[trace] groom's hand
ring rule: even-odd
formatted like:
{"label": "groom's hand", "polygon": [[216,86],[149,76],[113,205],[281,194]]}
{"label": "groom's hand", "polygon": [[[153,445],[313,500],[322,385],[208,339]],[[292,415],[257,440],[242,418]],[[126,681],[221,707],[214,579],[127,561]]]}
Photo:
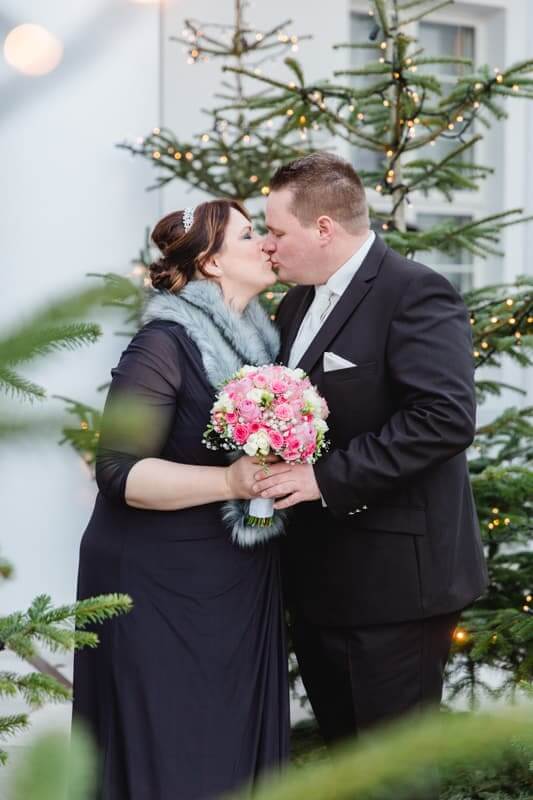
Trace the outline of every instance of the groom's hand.
{"label": "groom's hand", "polygon": [[274,505],[275,510],[285,509],[301,502],[315,500],[320,498],[320,491],[314,473],[312,465],[308,464],[290,464],[282,462],[270,465],[268,476],[262,470],[255,474],[256,483],[253,488],[258,497],[271,498],[283,498],[277,500]]}

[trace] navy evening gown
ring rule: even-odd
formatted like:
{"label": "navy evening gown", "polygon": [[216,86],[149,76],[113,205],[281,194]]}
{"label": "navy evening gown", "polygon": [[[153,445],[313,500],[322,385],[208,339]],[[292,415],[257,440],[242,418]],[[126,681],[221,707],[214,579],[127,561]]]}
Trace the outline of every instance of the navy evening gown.
{"label": "navy evening gown", "polygon": [[[202,366],[200,351],[179,324],[159,319],[144,326],[134,337],[115,368],[104,415],[97,465],[98,494],[92,516],[81,542],[77,598],[121,591],[132,596],[133,611],[94,627],[102,640],[97,649],[79,651],[75,657],[74,686],[74,717],[85,721],[96,739],[100,755],[97,800],[209,800],[253,782],[259,775],[279,768],[287,758],[289,731],[287,663],[281,598],[278,541],[274,540],[247,550],[234,545],[221,519],[221,502],[174,511],[141,510],[126,505],[124,495],[127,473],[140,458],[155,457],[186,464],[221,466],[227,464],[225,454],[208,450],[201,444],[214,394]],[[123,397],[133,398],[156,415],[158,423],[127,441],[120,441],[105,418]]]}

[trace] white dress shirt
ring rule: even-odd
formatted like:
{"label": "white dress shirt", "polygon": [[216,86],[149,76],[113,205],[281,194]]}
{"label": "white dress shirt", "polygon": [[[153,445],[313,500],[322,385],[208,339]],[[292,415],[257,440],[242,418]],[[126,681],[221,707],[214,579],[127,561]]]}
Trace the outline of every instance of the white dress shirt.
{"label": "white dress shirt", "polygon": [[369,251],[375,239],[375,233],[370,231],[368,237],[358,250],[341,266],[333,273],[325,284],[315,286],[315,296],[301,324],[293,344],[288,361],[288,366],[292,368],[296,366],[336,304],[352,280]]}

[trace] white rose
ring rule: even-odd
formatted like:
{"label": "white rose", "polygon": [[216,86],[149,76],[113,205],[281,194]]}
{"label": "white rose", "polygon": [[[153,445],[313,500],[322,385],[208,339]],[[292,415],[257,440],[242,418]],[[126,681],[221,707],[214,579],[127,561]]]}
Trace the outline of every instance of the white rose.
{"label": "white rose", "polygon": [[294,375],[297,379],[301,379],[305,377],[305,373],[306,374],[304,370],[300,368],[296,368],[292,370],[292,371]]}
{"label": "white rose", "polygon": [[263,390],[258,388],[253,388],[246,393],[246,398],[252,401],[257,404],[260,404],[263,396]]}
{"label": "white rose", "polygon": [[252,434],[249,438],[247,442],[243,447],[245,453],[250,456],[256,456],[258,449],[258,443],[256,434]]}
{"label": "white rose", "polygon": [[314,426],[316,431],[325,433],[329,428],[329,427],[325,420],[321,419],[322,418],[318,418],[314,420]]}
{"label": "white rose", "polygon": [[259,452],[263,455],[269,455],[270,447],[267,435],[264,431],[260,431],[255,435],[257,439],[258,448]]}
{"label": "white rose", "polygon": [[320,411],[321,407],[321,403],[320,399],[317,394],[313,389],[310,388],[303,391],[302,396],[304,401],[312,410],[314,412]]}

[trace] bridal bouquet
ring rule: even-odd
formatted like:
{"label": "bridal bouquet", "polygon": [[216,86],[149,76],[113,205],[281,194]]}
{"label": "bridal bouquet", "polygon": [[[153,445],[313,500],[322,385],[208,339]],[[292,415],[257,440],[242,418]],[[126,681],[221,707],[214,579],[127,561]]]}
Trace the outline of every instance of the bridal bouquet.
{"label": "bridal bouquet", "polygon": [[[217,394],[210,416],[210,422],[205,431],[203,442],[208,448],[216,450],[242,451],[250,456],[257,456],[268,474],[267,456],[275,455],[287,462],[300,463],[314,463],[327,447],[326,434],[328,426],[325,420],[329,413],[328,405],[312,385],[303,370],[290,368],[279,365],[269,365],[258,367],[245,365],[223,385]],[[274,513],[274,500],[256,498],[251,500],[245,522],[251,527],[268,527],[272,525]]]}

